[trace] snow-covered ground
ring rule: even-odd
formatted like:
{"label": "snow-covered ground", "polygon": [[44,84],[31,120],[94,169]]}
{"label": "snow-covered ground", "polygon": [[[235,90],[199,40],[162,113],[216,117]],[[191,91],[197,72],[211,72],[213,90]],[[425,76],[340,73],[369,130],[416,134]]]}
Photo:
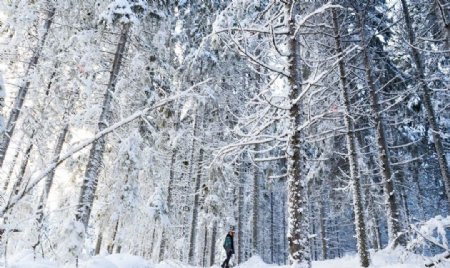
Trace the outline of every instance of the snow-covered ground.
{"label": "snow-covered ground", "polygon": [[[86,261],[80,262],[79,268],[195,268],[192,266],[186,265],[176,261],[165,261],[158,264],[154,264],[139,257],[125,254],[116,254],[105,256],[98,256]],[[372,254],[372,261],[371,268],[423,268],[425,263],[429,263],[431,261],[421,256],[405,253],[405,251],[400,249],[393,251],[385,250]],[[62,267],[53,262],[44,260],[33,261],[32,254],[20,257],[11,257],[8,261],[8,268],[53,268]],[[357,256],[349,256],[339,259],[317,262],[313,262],[312,268],[359,268]],[[254,257],[246,262],[236,267],[239,268],[271,268],[275,267],[284,268],[288,268],[288,266],[281,266],[266,264],[258,257]],[[450,259],[435,266],[435,268],[450,268]],[[63,268],[73,268],[76,264],[66,264]],[[213,266],[213,268],[219,268],[219,266]]]}

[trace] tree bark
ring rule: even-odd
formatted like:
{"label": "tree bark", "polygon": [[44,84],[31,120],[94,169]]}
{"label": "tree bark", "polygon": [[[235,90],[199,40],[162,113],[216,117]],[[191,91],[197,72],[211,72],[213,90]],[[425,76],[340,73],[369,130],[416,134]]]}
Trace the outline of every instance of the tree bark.
{"label": "tree bark", "polygon": [[319,206],[319,217],[320,215],[319,223],[321,238],[321,254],[322,260],[326,260],[328,257],[328,245],[326,236],[325,215],[324,200],[321,200]]}
{"label": "tree bark", "polygon": [[412,26],[411,18],[409,12],[406,0],[401,0],[408,38],[410,45],[410,52],[416,66],[416,78],[420,88],[422,89],[422,94],[424,106],[427,114],[427,118],[432,134],[434,146],[444,185],[447,198],[448,206],[450,206],[450,175],[447,161],[443,146],[440,130],[436,120],[435,114],[431,99],[432,90],[428,86],[425,76],[425,71],[419,50],[415,46],[415,35]]}
{"label": "tree bark", "polygon": [[[37,247],[41,243],[42,233],[42,225],[44,217],[44,209],[47,203],[48,197],[52,186],[55,173],[56,169],[52,169],[48,174],[46,181],[45,179],[45,184],[38,202],[38,205],[36,211],[37,230],[38,234],[38,239],[33,247]],[[57,141],[54,151],[52,159],[55,159],[55,161],[59,161],[59,159],[66,137],[68,130],[69,126],[67,123],[59,135]]]}
{"label": "tree bark", "polygon": [[274,189],[270,188],[270,249],[269,247],[270,253],[270,259],[272,264],[276,262],[274,260],[275,242],[275,234],[274,215],[274,195],[273,190]]}
{"label": "tree bark", "polygon": [[[87,228],[97,186],[101,163],[102,163],[106,140],[104,136],[103,136],[94,141],[91,149],[82,187],[77,207],[76,216],[77,221],[79,221]],[[121,31],[114,59],[110,78],[105,95],[101,114],[98,125],[98,130],[101,131],[107,128],[110,121],[112,110],[111,104],[112,100],[112,96],[115,90],[122,61],[124,54],[130,27],[130,24],[125,24]]]}
{"label": "tree bark", "polygon": [[[52,169],[48,174],[46,181],[45,179],[45,184],[39,200],[38,205],[36,212],[38,228],[41,229],[40,225],[42,224],[44,213],[43,211],[46,205],[48,198],[48,196],[52,186],[55,173],[55,169]],[[58,136],[57,142],[54,151],[52,160],[53,159],[55,159],[55,161],[58,161],[68,132],[69,125],[65,125],[65,126]]]}
{"label": "tree bark", "polygon": [[238,246],[237,255],[237,260],[238,264],[242,263],[244,261],[243,256],[243,244],[244,240],[243,233],[244,211],[244,168],[246,164],[243,157],[242,156],[239,169],[240,171],[238,175],[239,180],[238,187],[238,211],[237,242]]}
{"label": "tree bark", "polygon": [[111,243],[107,246],[107,250],[109,254],[112,254],[114,251],[114,247],[115,247],[119,246],[115,244],[117,243],[116,239],[119,227],[120,222],[120,218],[118,215],[118,217],[115,221],[114,225],[113,230],[111,241]]}
{"label": "tree bark", "polygon": [[103,240],[103,234],[101,230],[100,233],[98,235],[95,248],[95,255],[101,254],[100,253]]}
{"label": "tree bark", "polygon": [[[7,191],[10,182],[14,171],[17,160],[21,150],[21,144],[18,144],[13,157],[12,162],[10,166],[7,174],[5,183],[2,190]],[[20,140],[22,140],[24,135],[22,134],[20,138]]]}
{"label": "tree bark", "polygon": [[351,183],[353,187],[353,203],[355,219],[355,224],[357,243],[357,247],[360,260],[360,265],[363,267],[368,267],[370,263],[370,256],[367,247],[366,226],[365,226],[363,210],[362,197],[360,182],[360,177],[357,157],[354,128],[352,119],[350,116],[350,103],[347,85],[347,78],[344,63],[342,58],[343,52],[341,45],[340,35],[336,9],[332,9],[332,16],[335,39],[335,47],[336,53],[339,57],[338,68],[339,66],[340,84],[340,90],[345,109],[345,115],[344,119],[346,131],[347,150],[350,172]]}
{"label": "tree bark", "polygon": [[[258,232],[260,228],[258,220],[259,218],[259,171],[258,167],[254,162],[253,167],[253,182],[252,205],[252,222],[253,226],[252,231],[252,250],[251,252],[252,256],[257,255],[258,255],[259,251],[258,252],[259,238]],[[257,152],[259,150],[259,146],[255,144],[255,151]],[[255,159],[256,158],[258,157],[256,153]]]}
{"label": "tree bark", "polygon": [[10,197],[9,197],[7,206],[10,206],[13,202],[14,197],[19,194],[21,186],[23,186],[23,181],[26,169],[28,165],[29,159],[34,143],[33,144],[33,139],[35,132],[34,130],[32,134],[31,133],[29,144],[23,156],[22,162],[19,169],[16,181],[15,182],[11,191]]}
{"label": "tree bark", "polygon": [[[189,236],[189,242],[188,263],[194,265],[194,261],[195,257],[197,232],[198,219],[200,188],[203,172],[204,149],[200,147],[199,152],[198,161],[195,163],[193,162],[196,149],[196,142],[195,142],[198,137],[199,125],[199,118],[202,123],[203,130],[205,130],[205,120],[204,115],[200,115],[196,114],[195,118],[193,134],[192,148],[191,155],[192,159],[190,163],[191,167],[189,179],[193,178],[194,186],[194,196],[193,205]],[[192,167],[196,164],[197,166],[197,173],[195,179],[193,174]],[[202,109],[195,113],[199,113],[205,111]]]}
{"label": "tree bark", "polygon": [[201,147],[200,151],[200,155],[199,157],[197,175],[195,181],[194,195],[193,208],[191,225],[190,236],[189,259],[189,263],[193,265],[195,264],[194,261],[196,245],[197,230],[198,220],[199,196],[200,186],[201,184],[203,164],[204,151]]}
{"label": "tree bark", "polygon": [[450,7],[450,2],[447,0],[433,0],[432,7],[433,16],[437,19],[433,22],[439,27],[440,37],[444,39],[444,46],[446,49],[450,49],[450,10],[449,5]]}
{"label": "tree bark", "polygon": [[[174,173],[175,164],[177,157],[178,150],[179,149],[175,148],[172,151],[172,156],[170,160],[169,181],[169,185],[167,191],[167,207],[170,214],[172,211],[172,206],[173,200],[172,195],[173,187],[175,179],[175,171]],[[159,261],[163,261],[165,253],[167,240],[166,242],[167,236],[166,238],[167,227],[165,226],[161,226],[161,242],[159,246]]]}
{"label": "tree bark", "polygon": [[[173,202],[172,192],[174,187],[175,176],[175,172],[174,171],[178,152],[178,148],[173,148],[172,152],[171,161],[169,168],[169,178],[167,194],[167,203],[168,211],[169,215],[172,212]],[[167,229],[166,231],[166,226],[161,225],[161,240],[160,244],[158,257],[160,262],[164,259],[166,243],[166,235]],[[178,130],[178,122],[176,122],[174,128],[177,133]],[[178,114],[174,114],[176,115],[174,116],[178,118]]]}
{"label": "tree bark", "polygon": [[208,249],[207,245],[208,245],[207,241],[208,237],[208,224],[206,223],[204,227],[204,235],[203,246],[202,263],[202,267],[205,267],[206,263],[207,249]]}
{"label": "tree bark", "polygon": [[375,129],[377,146],[378,160],[381,171],[383,182],[386,208],[389,242],[394,249],[402,239],[398,237],[401,232],[399,206],[396,198],[394,184],[394,175],[392,172],[390,156],[386,140],[385,128],[383,119],[380,111],[377,90],[372,74],[370,57],[367,48],[367,43],[364,29],[363,14],[360,14],[359,18],[360,34],[362,45],[362,51],[363,61],[367,85],[368,85],[373,119],[375,124]]}
{"label": "tree bark", "polygon": [[288,236],[290,257],[293,267],[311,267],[311,262],[310,258],[308,232],[308,223],[307,186],[302,171],[303,164],[302,160],[301,151],[302,139],[300,130],[298,128],[301,124],[302,120],[301,115],[300,100],[297,99],[302,90],[300,70],[301,70],[300,53],[300,42],[296,34],[296,27],[295,16],[299,13],[296,1],[287,1],[285,4],[285,14],[288,18],[287,25],[289,30],[288,41],[288,62],[289,78],[288,76],[290,105],[289,114],[290,122],[289,126],[290,130],[289,141],[288,154],[288,201],[289,223]]}
{"label": "tree bark", "polygon": [[214,265],[215,261],[215,257],[216,235],[217,229],[216,225],[218,224],[214,220],[211,232],[211,246],[210,253],[209,264],[210,266]]}

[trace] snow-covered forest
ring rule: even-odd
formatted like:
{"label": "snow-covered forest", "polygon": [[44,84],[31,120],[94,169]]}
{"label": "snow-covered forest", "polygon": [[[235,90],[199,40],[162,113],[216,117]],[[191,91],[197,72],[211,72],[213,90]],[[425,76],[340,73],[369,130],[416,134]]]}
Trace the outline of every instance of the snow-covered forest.
{"label": "snow-covered forest", "polygon": [[[88,261],[95,267],[154,267],[130,263],[166,263],[157,267],[220,266],[225,258],[224,239],[231,226],[235,228],[233,265],[262,268],[264,263],[299,268],[385,267],[373,262],[378,259],[400,264],[408,259],[421,267],[450,267],[450,261],[450,160],[450,0],[44,0],[0,0],[0,267],[17,267],[14,262],[38,260],[60,267],[67,265],[82,266]],[[94,265],[99,255],[111,260],[126,259],[121,266]],[[346,267],[344,261],[331,261],[350,256],[354,258]]]}

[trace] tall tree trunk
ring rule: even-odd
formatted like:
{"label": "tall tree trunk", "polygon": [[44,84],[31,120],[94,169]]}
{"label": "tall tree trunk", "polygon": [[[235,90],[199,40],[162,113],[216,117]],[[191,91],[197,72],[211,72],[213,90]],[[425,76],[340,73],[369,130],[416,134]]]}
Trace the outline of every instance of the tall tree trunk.
{"label": "tall tree trunk", "polygon": [[167,199],[167,205],[170,213],[173,205],[173,194],[172,194],[174,186],[175,174],[174,170],[177,157],[178,149],[176,148],[175,147],[172,151],[171,161],[170,164],[169,169],[170,167],[169,174],[168,190]]}
{"label": "tall tree trunk", "polygon": [[288,216],[286,212],[287,212],[287,204],[288,195],[283,194],[282,199],[282,242],[283,262],[284,264],[288,264],[289,260],[289,251],[285,249],[289,249],[288,231],[286,230],[287,222],[285,221],[289,220],[287,218]]}
{"label": "tall tree trunk", "polygon": [[[155,246],[156,234],[156,229],[154,226],[152,229],[152,233],[150,243],[150,245],[146,251],[144,248],[144,253],[143,257],[148,256],[149,259],[152,259],[153,254],[153,250]],[[145,243],[146,245],[148,244],[146,243]]]}
{"label": "tall tree trunk", "polygon": [[[259,220],[259,185],[259,170],[258,166],[254,163],[253,164],[253,182],[252,205],[252,222],[253,226],[252,231],[252,250],[251,252],[252,256],[257,255],[258,255],[259,251],[258,252],[259,238],[258,232],[260,228],[258,220]],[[259,146],[255,144],[255,151],[257,152],[259,150]],[[256,153],[255,159],[256,158],[258,157]]]}
{"label": "tall tree trunk", "polygon": [[210,266],[214,265],[215,261],[215,251],[216,241],[217,225],[216,221],[213,221],[213,224],[211,232],[211,246],[210,253],[209,264]]}
{"label": "tall tree trunk", "polygon": [[[308,208],[309,214],[309,221],[310,223],[308,232],[311,234],[316,234],[316,225],[314,221],[313,213],[314,211],[313,206],[310,201],[309,204],[309,210]],[[309,239],[310,248],[311,260],[313,261],[317,261],[317,251],[316,238],[315,236]],[[311,191],[308,192],[311,193]]]}
{"label": "tall tree trunk", "polygon": [[[422,187],[420,185],[420,173],[421,167],[420,169],[421,163],[417,160],[413,162],[412,169],[412,178],[414,185],[415,183],[417,194],[416,193],[417,201],[417,207],[418,211],[417,216],[419,221],[425,219],[424,208],[423,193]],[[420,155],[419,156],[418,146],[417,148],[416,144],[412,150],[412,158],[414,159],[418,159]]]}
{"label": "tall tree trunk", "polygon": [[111,239],[111,243],[107,246],[107,250],[109,254],[112,254],[114,251],[114,247],[119,246],[115,244],[118,242],[116,240],[119,227],[120,221],[120,216],[118,216],[118,217],[115,221],[113,229],[113,231]]}
{"label": "tall tree trunk", "polygon": [[[377,213],[375,209],[374,203],[373,193],[372,195],[371,188],[372,182],[369,177],[369,181],[367,181],[367,185],[368,186],[364,187],[365,191],[365,196],[367,196],[367,209],[368,217],[372,219],[372,226],[371,233],[372,237],[371,238],[373,249],[377,250],[381,249],[380,231],[379,228],[379,221]],[[369,170],[373,170],[370,167]]]}
{"label": "tall tree trunk", "polygon": [[190,172],[191,176],[188,177],[188,179],[193,181],[194,185],[194,198],[193,202],[190,228],[189,235],[189,244],[188,259],[188,263],[194,265],[194,261],[196,249],[196,245],[198,218],[199,205],[200,195],[200,188],[203,172],[203,167],[204,149],[202,148],[199,149],[199,157],[197,162],[193,161],[196,149],[196,144],[195,140],[198,138],[199,124],[198,120],[203,121],[202,126],[204,131],[205,127],[205,122],[204,115],[198,115],[200,110],[196,112],[194,125],[193,138],[191,156],[192,156],[191,167],[193,167],[196,163],[197,167],[197,173],[194,179],[193,171],[191,169]]}
{"label": "tall tree trunk", "polygon": [[274,195],[272,187],[270,189],[270,249],[269,247],[270,253],[270,259],[272,264],[276,262],[274,260],[275,242],[275,235],[274,216]]}
{"label": "tall tree trunk", "polygon": [[340,245],[341,241],[340,240],[340,231],[338,227],[339,225],[339,223],[337,219],[335,219],[334,223],[336,227],[335,228],[336,237],[337,247],[337,251],[338,255],[337,253],[338,258],[341,258],[343,254],[341,254],[341,249],[342,247]]}
{"label": "tall tree trunk", "polygon": [[308,236],[308,222],[307,187],[304,176],[302,174],[301,138],[301,133],[298,127],[302,124],[300,105],[301,100],[297,100],[302,89],[300,72],[301,68],[300,55],[300,41],[296,34],[296,26],[295,17],[298,13],[298,7],[296,1],[287,1],[285,4],[285,14],[288,18],[287,25],[289,30],[288,41],[288,59],[289,75],[288,79],[289,87],[289,97],[291,104],[289,112],[290,124],[289,147],[287,152],[289,161],[288,168],[288,199],[289,223],[288,236],[290,257],[293,267],[311,267]]}
{"label": "tall tree trunk", "polygon": [[237,260],[238,264],[242,263],[244,261],[243,256],[243,252],[244,241],[243,232],[244,212],[244,172],[245,168],[244,168],[246,164],[242,156],[239,169],[240,171],[238,175],[239,180],[238,187],[238,211],[237,234],[237,241],[238,245],[237,256]]}
{"label": "tall tree trunk", "polygon": [[15,101],[14,106],[11,111],[7,124],[5,128],[6,129],[0,146],[0,167],[2,167],[4,162],[5,156],[15,129],[16,123],[21,112],[23,104],[29,88],[30,84],[30,79],[28,76],[30,73],[36,66],[40,57],[54,17],[55,11],[55,7],[50,7],[48,11],[47,16],[44,23],[43,30],[43,34],[38,42],[37,46],[34,51],[26,70],[25,76],[26,80],[24,84],[20,87],[17,95]]}
{"label": "tall tree trunk", "polygon": [[205,223],[204,230],[203,251],[202,258],[202,267],[205,267],[207,260],[206,260],[208,245],[207,241],[208,237],[208,225],[209,224]]}
{"label": "tall tree trunk", "polygon": [[[38,227],[42,224],[44,214],[43,211],[46,205],[48,198],[48,196],[52,186],[55,173],[55,169],[52,169],[48,174],[47,178],[46,178],[44,187],[41,194],[36,212]],[[54,150],[52,159],[53,159],[58,162],[68,131],[69,125],[67,124],[61,131],[59,135],[58,136],[57,142]]]}
{"label": "tall tree trunk", "polygon": [[[98,181],[98,175],[100,171],[100,167],[103,160],[103,155],[105,147],[105,137],[103,136],[94,142],[91,148],[88,162],[77,207],[76,216],[77,221],[80,221],[87,229]],[[111,74],[105,95],[101,114],[98,125],[98,131],[104,130],[109,124],[112,111],[111,103],[112,101],[112,96],[115,90],[122,61],[124,54],[130,27],[130,24],[125,24],[121,30],[116,52],[114,58]]]}
{"label": "tall tree trunk", "polygon": [[[178,150],[177,148],[174,148],[172,152],[169,174],[168,192],[167,199],[167,204],[169,215],[172,211],[173,204],[173,199],[172,194],[175,177],[175,173],[174,171]],[[162,225],[161,226],[161,240],[160,244],[158,257],[160,261],[164,260],[165,251],[167,236],[166,238],[167,227]]]}
{"label": "tall tree trunk", "polygon": [[358,251],[360,260],[360,265],[363,267],[368,267],[370,262],[370,256],[367,247],[366,227],[364,220],[364,215],[360,182],[360,176],[357,157],[355,137],[353,122],[350,113],[350,103],[347,85],[347,78],[344,63],[342,58],[343,52],[341,45],[340,35],[336,9],[332,9],[332,14],[333,24],[335,39],[335,46],[336,54],[339,58],[338,67],[339,67],[340,83],[340,90],[345,109],[345,115],[344,120],[347,133],[346,131],[347,150],[350,172],[351,183],[353,187],[353,203],[355,219],[355,225]]}
{"label": "tall tree trunk", "polygon": [[362,44],[362,51],[366,80],[369,90],[370,99],[371,103],[372,115],[375,125],[375,129],[377,146],[378,160],[381,171],[383,181],[385,201],[386,202],[387,220],[389,242],[392,247],[396,247],[399,242],[401,242],[401,238],[398,237],[401,232],[399,207],[396,198],[394,186],[394,175],[392,172],[390,156],[386,140],[385,128],[381,112],[380,111],[377,91],[371,68],[371,61],[367,47],[367,41],[364,26],[364,22],[362,16],[366,14],[360,14],[359,16],[360,36]]}
{"label": "tall tree trunk", "polygon": [[320,215],[319,223],[321,238],[321,254],[322,260],[326,260],[328,257],[328,248],[327,237],[326,238],[325,214],[324,201],[322,198],[319,205],[319,217]]}
{"label": "tall tree trunk", "polygon": [[21,186],[23,186],[23,180],[27,166],[28,166],[29,158],[34,144],[32,140],[35,132],[33,131],[31,135],[29,144],[23,156],[22,162],[20,166],[16,181],[15,182],[12,189],[10,196],[8,200],[8,206],[10,206],[13,201],[14,197],[19,193]]}
{"label": "tall tree trunk", "polygon": [[431,99],[432,92],[426,81],[425,75],[425,71],[420,53],[415,44],[415,40],[416,38],[412,26],[411,18],[409,12],[406,0],[401,0],[408,38],[410,45],[411,55],[416,66],[416,78],[420,88],[422,89],[422,95],[429,125],[431,130],[436,154],[445,188],[449,208],[450,206],[450,176],[449,169],[444,150],[440,130],[436,120],[435,114]]}
{"label": "tall tree trunk", "polygon": [[[52,169],[48,174],[46,179],[45,184],[38,202],[38,205],[36,211],[36,215],[38,238],[36,242],[33,246],[34,249],[41,243],[42,233],[42,225],[44,217],[44,209],[47,203],[48,197],[52,186],[55,173],[56,169]],[[57,140],[53,154],[53,159],[58,162],[68,131],[69,126],[67,123],[60,133]],[[99,239],[102,239],[100,236]]]}
{"label": "tall tree trunk", "polygon": [[[190,181],[195,180],[194,173],[194,168],[196,163],[195,158],[197,149],[196,146],[196,142],[198,134],[199,126],[199,119],[198,112],[195,112],[193,119],[193,126],[192,141],[190,149],[190,155],[188,164],[189,168],[187,176],[187,183],[185,186],[186,200],[182,201],[186,205],[190,203],[191,201],[189,197],[191,193],[192,187]],[[191,235],[191,226],[192,222],[189,221],[193,219],[188,217],[189,212],[183,213],[182,226],[182,236],[190,241]],[[191,251],[192,244],[189,242],[187,245],[187,247],[181,248],[180,256],[182,261],[186,261],[189,262]],[[186,258],[186,248],[187,250],[187,261]]]}
{"label": "tall tree trunk", "polygon": [[[11,181],[11,180],[15,167],[17,161],[21,150],[20,151],[22,143],[20,143],[18,144],[13,157],[12,162],[9,168],[3,188],[4,191],[7,191],[8,188]],[[23,140],[24,134],[22,134],[19,140]]]}
{"label": "tall tree trunk", "polygon": [[432,5],[433,19],[436,18],[434,22],[439,28],[439,36],[436,37],[440,38],[439,37],[444,39],[445,48],[450,50],[450,10],[449,5],[450,7],[450,1],[448,0],[431,0],[433,1]]}
{"label": "tall tree trunk", "polygon": [[194,261],[196,246],[196,242],[198,225],[199,195],[200,188],[203,170],[203,165],[204,149],[200,147],[200,153],[198,162],[198,166],[197,175],[195,181],[194,196],[192,216],[190,235],[189,259],[189,263],[193,265],[195,264]]}
{"label": "tall tree trunk", "polygon": [[[172,149],[172,151],[171,160],[169,168],[169,177],[167,193],[167,205],[169,216],[172,211],[173,207],[173,191],[175,179],[175,166],[178,153],[178,148],[176,147]],[[158,256],[159,260],[160,261],[164,260],[165,251],[167,236],[166,231],[167,233],[166,226],[161,225],[161,239]],[[174,123],[174,127],[176,133],[177,132],[179,123],[178,122],[178,121]],[[178,114],[176,112],[174,117],[178,120]]]}
{"label": "tall tree trunk", "polygon": [[103,232],[101,229],[100,231],[97,238],[95,249],[95,255],[99,255],[100,253],[103,240]]}

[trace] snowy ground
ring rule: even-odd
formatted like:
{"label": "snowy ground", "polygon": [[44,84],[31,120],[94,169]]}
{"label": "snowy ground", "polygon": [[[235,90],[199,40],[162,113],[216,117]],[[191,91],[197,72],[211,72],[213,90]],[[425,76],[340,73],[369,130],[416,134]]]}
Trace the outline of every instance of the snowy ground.
{"label": "snowy ground", "polygon": [[[167,261],[157,264],[153,264],[139,257],[123,254],[117,254],[106,256],[97,256],[87,261],[80,263],[79,268],[195,268],[192,266],[184,265],[175,261]],[[429,263],[429,260],[417,255],[407,254],[401,250],[391,251],[383,250],[372,255],[372,263],[371,268],[423,268],[425,263]],[[8,268],[56,268],[61,267],[52,262],[43,260],[33,261],[31,255],[19,257],[11,257],[8,262]],[[348,256],[341,259],[331,260],[319,262],[314,262],[312,268],[359,268],[357,256]],[[265,264],[259,257],[255,257],[237,267],[239,268],[271,268],[275,267],[284,268],[288,266],[280,266]],[[450,259],[445,262],[438,264],[435,268],[450,268]],[[75,264],[69,264],[62,267],[65,268],[74,268]],[[214,268],[219,268],[219,266],[214,266]]]}

